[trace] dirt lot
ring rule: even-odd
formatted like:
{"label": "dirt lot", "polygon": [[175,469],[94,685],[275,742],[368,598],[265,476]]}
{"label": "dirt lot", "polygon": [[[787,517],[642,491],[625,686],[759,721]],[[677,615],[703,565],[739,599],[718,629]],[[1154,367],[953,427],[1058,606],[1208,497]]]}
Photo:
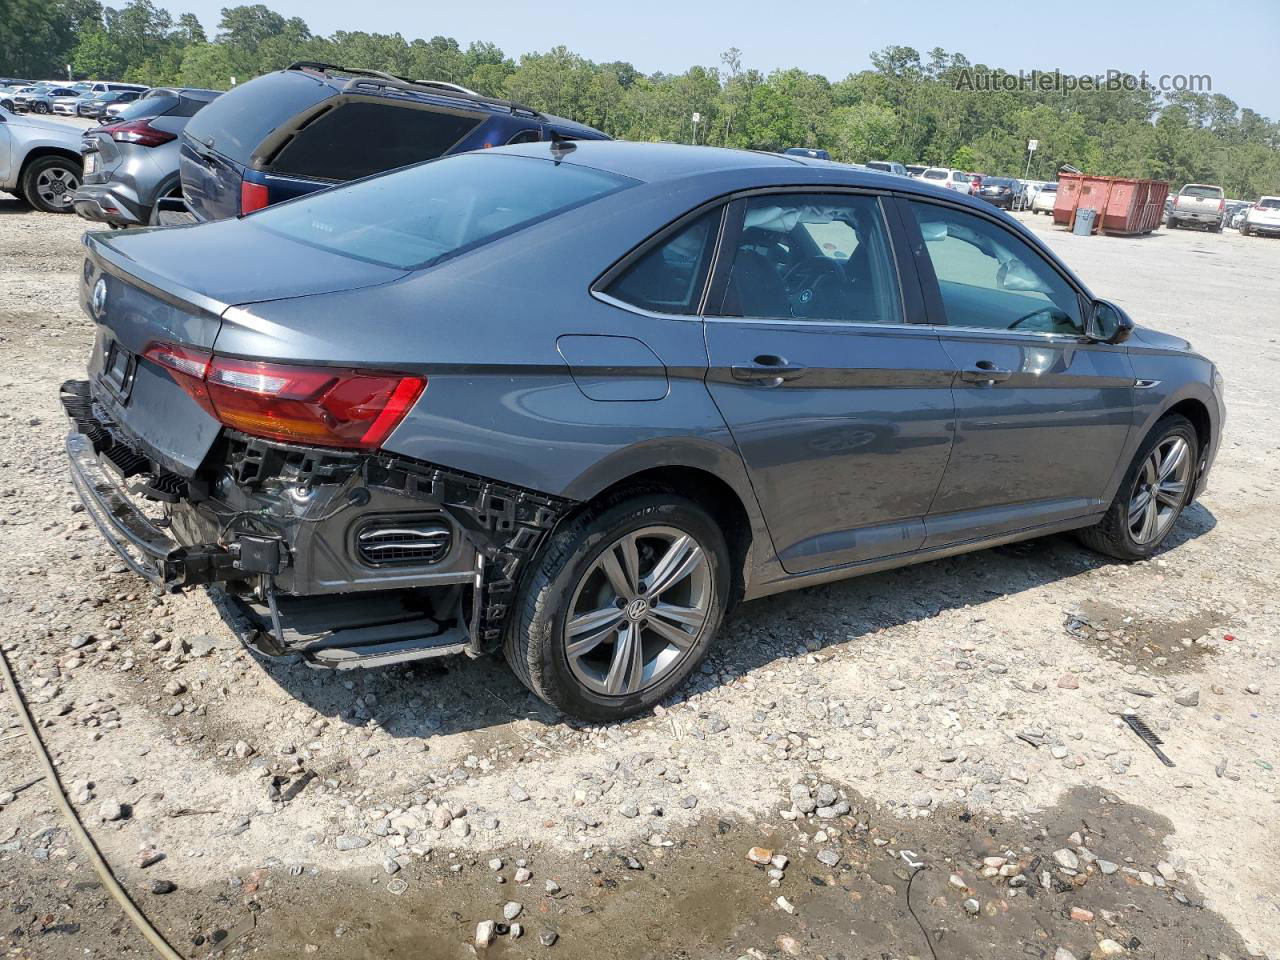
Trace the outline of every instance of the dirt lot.
{"label": "dirt lot", "polygon": [[[85,821],[136,900],[183,955],[283,957],[899,958],[1280,957],[1280,716],[1280,604],[1276,591],[1280,477],[1280,241],[1179,231],[1142,239],[1078,238],[1027,218],[1099,294],[1118,300],[1142,322],[1188,337],[1222,368],[1231,416],[1209,494],[1186,514],[1168,550],[1149,564],[1111,565],[1061,536],[755,602],[737,611],[694,689],[652,716],[608,729],[563,723],[523,690],[500,662],[459,662],[339,676],[257,659],[242,649],[206,593],[160,598],[121,568],[77,509],[62,462],[57,384],[82,372],[91,331],[75,300],[82,220],[36,214],[0,199],[0,237],[0,636]],[[148,950],[97,882],[39,782],[27,744],[6,701],[0,708],[0,945],[9,957],[144,957]],[[1136,709],[1161,735],[1177,767],[1168,769],[1118,719]],[[478,922],[498,923],[494,945],[475,944]],[[772,850],[774,864],[750,863],[751,847]]]}

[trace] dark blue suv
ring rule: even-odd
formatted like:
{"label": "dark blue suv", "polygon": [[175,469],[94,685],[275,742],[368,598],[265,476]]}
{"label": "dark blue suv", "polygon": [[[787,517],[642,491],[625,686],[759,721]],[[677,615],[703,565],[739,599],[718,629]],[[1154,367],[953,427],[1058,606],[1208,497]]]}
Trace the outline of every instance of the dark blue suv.
{"label": "dark blue suv", "polygon": [[453,153],[530,141],[611,139],[601,131],[510,101],[483,96],[459,86],[436,81],[412,81],[377,71],[345,68],[316,62],[301,62],[256,78],[228,92],[194,117],[184,132],[180,160],[182,190],[186,208],[198,221],[216,220],[236,216],[322,188]]}

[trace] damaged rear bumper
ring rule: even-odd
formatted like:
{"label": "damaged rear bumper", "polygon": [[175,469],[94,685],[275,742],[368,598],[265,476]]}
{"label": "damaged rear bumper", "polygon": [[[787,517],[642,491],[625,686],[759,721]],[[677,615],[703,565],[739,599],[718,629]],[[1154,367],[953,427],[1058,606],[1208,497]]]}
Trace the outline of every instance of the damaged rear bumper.
{"label": "damaged rear bumper", "polygon": [[458,653],[476,654],[499,646],[524,565],[572,503],[388,454],[360,455],[281,444],[228,434],[193,478],[176,477],[147,456],[146,446],[106,419],[85,380],[64,383],[60,396],[72,426],[65,445],[73,484],[95,526],[130,569],[166,591],[208,584],[223,585],[234,618],[250,626],[240,632],[259,652],[273,656],[300,654],[308,664],[337,668],[366,667]]}

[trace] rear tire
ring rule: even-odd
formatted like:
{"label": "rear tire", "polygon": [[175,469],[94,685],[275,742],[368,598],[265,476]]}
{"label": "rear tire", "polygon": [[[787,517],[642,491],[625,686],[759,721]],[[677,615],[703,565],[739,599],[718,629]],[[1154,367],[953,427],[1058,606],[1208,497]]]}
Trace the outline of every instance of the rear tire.
{"label": "rear tire", "polygon": [[71,196],[80,185],[82,175],[79,163],[59,156],[40,157],[31,162],[24,171],[21,180],[22,192],[28,203],[37,210],[50,213],[73,213]]}
{"label": "rear tire", "polygon": [[[1097,525],[1077,532],[1078,537],[1089,548],[1120,560],[1131,561],[1151,558],[1167,538],[1194,492],[1200,456],[1198,438],[1192,423],[1181,415],[1172,414],[1159,420],[1141,445],[1107,512]],[[1173,454],[1180,450],[1180,459],[1174,460]]]}
{"label": "rear tire", "polygon": [[621,494],[590,507],[555,533],[540,554],[517,601],[504,643],[504,654],[519,679],[540,698],[566,714],[590,722],[614,722],[652,708],[683,683],[704,658],[722,621],[730,587],[728,550],[719,526],[701,506],[672,492],[649,490]]}

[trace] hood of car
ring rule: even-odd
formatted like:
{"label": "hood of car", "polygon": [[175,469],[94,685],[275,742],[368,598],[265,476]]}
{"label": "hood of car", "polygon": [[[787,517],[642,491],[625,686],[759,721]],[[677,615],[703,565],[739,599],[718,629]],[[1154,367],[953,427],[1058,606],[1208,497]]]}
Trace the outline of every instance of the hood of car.
{"label": "hood of car", "polygon": [[40,119],[30,115],[11,114],[6,116],[6,121],[15,125],[49,134],[56,135],[57,139],[65,140],[69,143],[74,142],[78,145],[81,133],[78,128],[54,121]]}
{"label": "hood of car", "polygon": [[1173,350],[1185,352],[1192,352],[1191,343],[1185,339],[1149,328],[1140,326],[1135,328],[1129,342],[1142,346],[1163,350]]}

